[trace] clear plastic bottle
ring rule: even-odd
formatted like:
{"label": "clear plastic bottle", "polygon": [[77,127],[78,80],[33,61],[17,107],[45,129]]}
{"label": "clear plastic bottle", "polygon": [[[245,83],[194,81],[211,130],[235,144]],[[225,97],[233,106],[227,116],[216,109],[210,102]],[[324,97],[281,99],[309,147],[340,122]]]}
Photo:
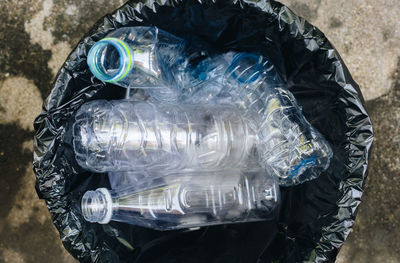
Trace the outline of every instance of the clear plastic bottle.
{"label": "clear plastic bottle", "polygon": [[193,103],[197,104],[217,100],[225,100],[236,105],[243,110],[246,119],[258,136],[258,148],[260,156],[260,161],[270,173],[274,174],[282,185],[292,185],[316,178],[323,171],[329,167],[332,151],[328,143],[318,131],[312,127],[303,115],[300,108],[292,94],[288,91],[272,63],[267,57],[251,53],[241,53],[229,52],[225,54],[205,59],[195,66],[189,64],[185,55],[186,41],[154,27],[128,27],[115,30],[104,39],[96,43],[91,49],[88,56],[89,67],[95,76],[104,81],[108,81],[126,88],[145,88],[154,100],[171,103]]}
{"label": "clear plastic bottle", "polygon": [[104,38],[93,45],[88,54],[87,62],[90,70],[98,79],[127,88],[140,88],[145,89],[156,97],[161,97],[169,101],[173,101],[177,99],[178,95],[177,91],[174,87],[179,83],[183,83],[181,79],[177,79],[174,77],[185,77],[185,74],[174,74],[182,71],[186,66],[186,60],[184,53],[186,42],[183,40],[155,27],[124,27],[113,31]]}
{"label": "clear plastic bottle", "polygon": [[203,102],[224,99],[234,104],[240,108],[252,129],[257,133],[257,141],[260,163],[266,168],[268,172],[276,177],[281,185],[291,185],[314,179],[329,167],[332,151],[328,143],[320,133],[309,123],[301,112],[301,108],[292,94],[286,87],[269,58],[260,55],[249,53],[238,53],[231,52],[203,60],[196,67],[187,69],[185,74],[190,75],[191,85],[184,86],[181,92],[190,101]]}
{"label": "clear plastic bottle", "polygon": [[205,169],[223,169],[227,167],[239,167],[247,160],[255,145],[255,136],[235,107],[229,106],[203,105],[162,105],[149,102],[126,100],[109,101],[97,100],[85,104],[78,110],[73,128],[74,132],[74,149],[77,161],[83,167],[96,172],[137,170],[149,168],[166,169],[182,169],[186,167],[199,167]]}
{"label": "clear plastic bottle", "polygon": [[189,166],[182,169],[158,169],[157,167],[145,169],[138,169],[126,171],[114,171],[108,172],[108,176],[111,189],[117,189],[124,188],[127,186],[134,188],[135,186],[143,184],[143,182],[151,182],[150,178],[155,179],[161,178],[169,175],[170,174],[177,173],[181,174],[185,173],[192,174],[218,171],[219,173],[226,169],[227,170],[241,169],[242,171],[249,170],[259,170],[261,166],[258,162],[257,156],[255,151],[254,155],[252,152],[251,156],[244,162],[243,160],[240,164],[240,167],[236,164],[220,169],[207,169],[203,167],[199,167]]}
{"label": "clear plastic bottle", "polygon": [[220,172],[191,172],[170,174],[162,176],[149,176],[138,185],[115,189],[110,191],[104,188],[86,192],[83,197],[81,204],[83,216],[87,221],[106,224],[110,221],[118,221],[159,230],[169,230],[221,224],[257,221],[270,219],[279,201],[279,187],[273,179],[265,174],[264,169],[257,169],[250,171],[241,171],[237,169],[228,169]]}

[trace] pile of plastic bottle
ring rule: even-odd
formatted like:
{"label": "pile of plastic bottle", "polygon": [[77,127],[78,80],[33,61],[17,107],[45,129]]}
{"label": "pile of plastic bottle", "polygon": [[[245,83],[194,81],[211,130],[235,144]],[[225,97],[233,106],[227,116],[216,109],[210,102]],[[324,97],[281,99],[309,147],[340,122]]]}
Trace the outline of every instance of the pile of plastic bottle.
{"label": "pile of plastic bottle", "polygon": [[268,220],[279,206],[279,187],[287,187],[315,179],[328,168],[333,153],[327,141],[306,119],[294,97],[280,77],[270,59],[264,54],[245,52],[229,52],[208,57],[195,62],[190,60],[187,42],[155,27],[126,27],[114,31],[93,45],[86,59],[90,70],[98,80],[126,88],[126,97],[115,101],[96,100],[86,103],[77,111],[73,128],[75,156],[80,166],[92,172],[108,173],[111,189],[100,188],[94,191],[88,191],[83,195],[81,205],[83,217],[88,221],[106,224],[112,220],[160,230],[165,230],[222,224]]}

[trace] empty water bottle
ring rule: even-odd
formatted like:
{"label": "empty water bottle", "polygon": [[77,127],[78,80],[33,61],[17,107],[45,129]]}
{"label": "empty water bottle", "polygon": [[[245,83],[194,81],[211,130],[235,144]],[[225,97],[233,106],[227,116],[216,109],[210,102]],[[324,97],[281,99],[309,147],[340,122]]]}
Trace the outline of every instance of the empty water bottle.
{"label": "empty water bottle", "polygon": [[190,75],[191,85],[183,86],[181,92],[187,100],[199,102],[225,98],[240,108],[252,129],[256,132],[258,139],[258,147],[260,163],[266,167],[267,171],[277,177],[281,185],[292,185],[316,178],[329,167],[332,151],[328,143],[320,133],[307,121],[294,97],[284,84],[270,59],[264,56],[248,53],[238,53],[230,52],[219,56],[208,58],[202,61],[195,68],[189,68],[184,74]]}
{"label": "empty water bottle", "polygon": [[228,169],[220,172],[195,172],[177,173],[160,176],[146,176],[142,179],[140,184],[112,190],[101,188],[94,191],[89,191],[84,194],[81,204],[83,216],[87,221],[106,224],[110,221],[119,221],[160,230],[168,230],[220,224],[258,221],[270,219],[273,215],[273,211],[279,202],[279,188],[273,179],[265,174],[263,169],[257,168],[251,171],[244,171]]}
{"label": "empty water bottle", "polygon": [[100,79],[128,88],[133,87],[146,89],[151,95],[153,99],[170,103],[174,102],[199,103],[225,99],[242,109],[249,125],[256,132],[258,139],[259,162],[271,173],[277,177],[281,185],[289,185],[301,183],[315,178],[328,167],[332,156],[332,152],[329,145],[323,137],[304,117],[295,99],[285,86],[271,61],[265,56],[249,53],[241,53],[229,52],[225,54],[205,59],[195,66],[188,64],[184,51],[187,45],[185,41],[170,34],[154,27],[133,27],[119,29],[114,31],[104,39],[96,43],[89,52],[88,61],[89,66],[94,75]]}
{"label": "empty water bottle", "polygon": [[158,168],[181,169],[187,167],[200,167],[206,169],[222,169],[228,167],[240,167],[249,157],[255,146],[255,136],[235,107],[230,106],[172,105],[157,105],[149,102],[126,100],[109,101],[97,100],[85,104],[78,110],[73,128],[74,132],[74,149],[78,163],[83,167],[96,172],[134,170],[150,168]]}
{"label": "empty water bottle", "polygon": [[217,171],[220,172],[225,169],[230,170],[234,169],[249,170],[255,170],[260,169],[260,166],[255,155],[254,154],[252,158],[248,158],[246,162],[242,162],[239,168],[231,168],[234,167],[238,167],[238,164],[232,164],[231,166],[220,169],[207,169],[200,167],[189,166],[183,169],[158,169],[157,168],[140,169],[125,171],[120,171],[108,172],[108,176],[111,189],[117,189],[124,188],[128,186],[132,188],[139,185],[147,184],[153,181],[149,179],[159,179],[163,177],[167,177],[169,174],[178,173],[185,173],[194,174],[207,172],[213,172]]}
{"label": "empty water bottle", "polygon": [[186,60],[184,53],[186,42],[183,40],[155,27],[124,27],[113,31],[104,38],[94,44],[88,54],[87,62],[90,69],[94,76],[103,81],[111,83],[127,88],[140,88],[145,89],[156,97],[161,97],[170,101],[175,100],[178,96],[177,91],[174,87],[183,81],[174,77],[184,77],[184,74],[172,74],[182,71],[186,66]]}

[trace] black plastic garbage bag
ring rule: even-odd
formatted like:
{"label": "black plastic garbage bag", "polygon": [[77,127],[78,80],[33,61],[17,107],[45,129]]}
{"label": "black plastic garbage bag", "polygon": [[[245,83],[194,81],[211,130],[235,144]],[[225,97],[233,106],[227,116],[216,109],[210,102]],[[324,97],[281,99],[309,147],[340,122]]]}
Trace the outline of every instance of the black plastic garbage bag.
{"label": "black plastic garbage bag", "polygon": [[[193,0],[175,1],[171,0],[149,1],[142,3],[130,2],[99,22],[73,51],[59,72],[50,95],[44,104],[42,112],[35,121],[34,169],[37,179],[36,186],[39,197],[45,200],[66,249],[81,262],[298,262],[302,261],[332,262],[352,228],[360,201],[367,172],[368,155],[373,139],[373,133],[370,119],[364,107],[361,93],[339,55],[321,31],[291,12],[288,8],[274,1],[250,0],[223,1]],[[298,186],[282,189],[282,203],[279,218],[275,221],[209,227],[190,231],[160,232],[115,222],[106,225],[92,224],[85,221],[80,212],[80,199],[84,191],[108,185],[107,175],[86,172],[76,164],[73,153],[70,130],[74,112],[85,102],[99,98],[116,99],[123,97],[124,89],[103,83],[92,76],[86,63],[87,54],[91,46],[116,27],[154,25],[207,50],[212,49],[222,52],[230,50],[245,51],[258,51],[269,55],[300,104],[307,119],[327,138],[335,153],[329,169],[317,179]]]}

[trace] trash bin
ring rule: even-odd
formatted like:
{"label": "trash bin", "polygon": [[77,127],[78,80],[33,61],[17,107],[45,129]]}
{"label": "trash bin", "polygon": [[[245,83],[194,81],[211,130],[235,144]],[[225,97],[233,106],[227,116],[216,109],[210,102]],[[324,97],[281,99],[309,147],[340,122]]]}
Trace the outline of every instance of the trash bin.
{"label": "trash bin", "polygon": [[[149,1],[129,1],[114,13],[103,18],[79,43],[58,73],[51,92],[44,104],[42,112],[35,120],[34,155],[33,165],[36,176],[36,187],[39,197],[45,200],[66,249],[81,262],[302,262],[330,262],[334,261],[354,222],[367,173],[368,157],[373,138],[372,126],[360,90],[337,52],[326,38],[323,33],[283,5],[273,1],[229,0],[211,1],[184,0]],[[74,113],[85,102],[96,99],[118,99],[124,96],[124,89],[100,81],[92,76],[86,62],[88,51],[92,45],[117,27],[154,25],[203,48],[223,52],[231,50],[242,51],[257,51],[268,54],[301,106],[304,114],[311,124],[323,134],[330,144],[334,153],[330,167],[317,179],[297,186],[282,188],[282,206],[277,220],[262,222],[216,226],[197,229],[162,232],[115,222],[106,225],[92,224],[85,221],[80,213],[80,198],[85,191],[109,186],[106,174],[97,174],[86,171],[79,167],[74,157],[71,129]]]}

